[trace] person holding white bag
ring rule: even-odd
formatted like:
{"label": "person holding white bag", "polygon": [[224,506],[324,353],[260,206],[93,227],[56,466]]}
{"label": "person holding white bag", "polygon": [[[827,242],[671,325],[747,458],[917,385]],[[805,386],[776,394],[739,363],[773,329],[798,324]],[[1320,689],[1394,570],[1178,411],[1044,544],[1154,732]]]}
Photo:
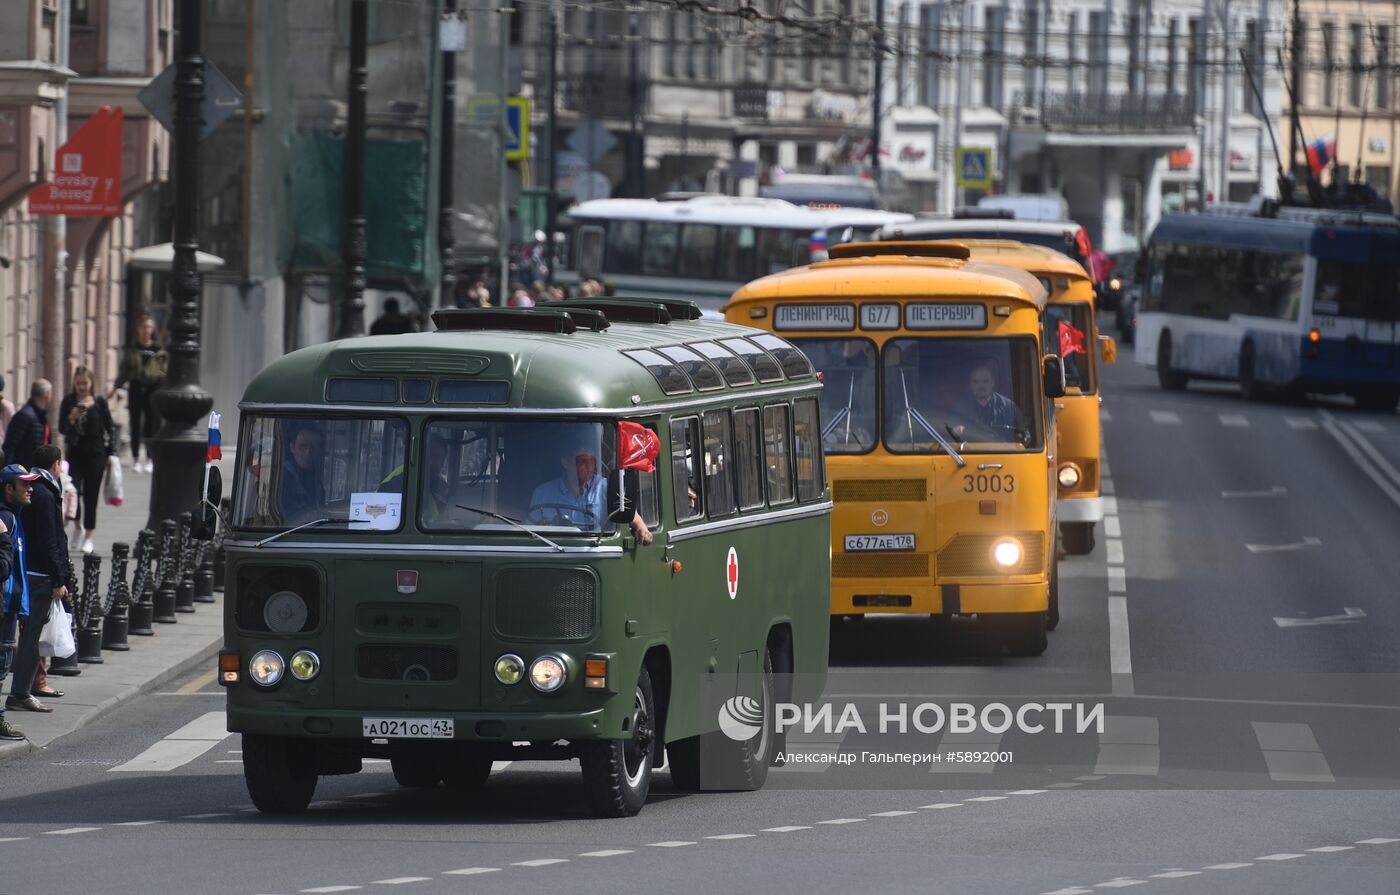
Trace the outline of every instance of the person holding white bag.
{"label": "person holding white bag", "polygon": [[[61,511],[61,487],[55,473],[60,469],[61,457],[59,450],[50,444],[35,449],[33,472],[40,477],[34,481],[29,504],[23,507],[21,521],[27,537],[26,552],[26,573],[29,581],[30,609],[19,640],[10,695],[5,704],[6,709],[48,713],[54,710],[40,701],[34,691],[40,663],[40,639],[52,609],[70,598],[67,585],[71,571]],[[47,698],[61,697],[64,693],[44,687],[39,692]],[[59,613],[54,612],[55,623],[62,624]]]}

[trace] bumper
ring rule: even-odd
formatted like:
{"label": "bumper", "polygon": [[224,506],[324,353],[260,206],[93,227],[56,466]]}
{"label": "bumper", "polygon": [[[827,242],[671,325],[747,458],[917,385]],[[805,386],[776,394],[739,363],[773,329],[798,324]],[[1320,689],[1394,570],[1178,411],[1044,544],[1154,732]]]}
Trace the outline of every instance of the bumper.
{"label": "bumper", "polygon": [[832,612],[833,616],[873,613],[909,614],[913,615],[986,614],[1035,612],[1048,610],[1048,582],[1039,581],[1030,583],[999,584],[922,585],[903,587],[894,583],[884,587],[878,596],[886,598],[907,598],[907,605],[869,605],[871,590],[851,587],[832,587]]}
{"label": "bumper", "polygon": [[1102,497],[1063,497],[1058,499],[1056,513],[1058,523],[1094,523],[1102,520],[1104,514]]}
{"label": "bumper", "polygon": [[229,704],[227,711],[228,731],[235,733],[251,733],[278,736],[370,741],[362,735],[364,717],[387,718],[451,718],[454,722],[454,741],[506,741],[520,740],[541,741],[622,738],[621,726],[625,712],[618,710],[616,719],[610,718],[606,707],[586,712],[551,714],[459,713],[444,711],[396,711],[392,709],[342,710],[309,710],[261,709]]}

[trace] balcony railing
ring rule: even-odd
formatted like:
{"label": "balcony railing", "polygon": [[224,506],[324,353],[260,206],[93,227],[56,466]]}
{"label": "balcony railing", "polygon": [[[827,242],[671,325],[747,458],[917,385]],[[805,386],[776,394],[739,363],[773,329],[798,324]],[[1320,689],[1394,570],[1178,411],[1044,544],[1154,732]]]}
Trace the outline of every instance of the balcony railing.
{"label": "balcony railing", "polygon": [[[631,86],[629,78],[624,74],[599,71],[586,71],[560,78],[560,102],[563,109],[598,117],[626,119],[632,115]],[[648,84],[645,76],[639,76],[637,81],[638,99],[638,114],[646,114],[648,102]]]}
{"label": "balcony railing", "polygon": [[1027,94],[1019,91],[1016,98],[1017,105],[1038,110],[1041,124],[1050,131],[1120,133],[1188,129],[1194,127],[1195,113],[1191,99],[1185,94],[1153,93],[1149,94],[1054,92]]}

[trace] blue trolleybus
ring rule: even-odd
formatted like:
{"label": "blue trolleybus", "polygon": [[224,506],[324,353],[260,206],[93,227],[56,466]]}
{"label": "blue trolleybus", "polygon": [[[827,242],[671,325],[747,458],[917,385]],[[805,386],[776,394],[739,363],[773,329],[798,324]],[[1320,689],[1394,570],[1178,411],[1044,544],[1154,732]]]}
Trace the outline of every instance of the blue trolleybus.
{"label": "blue trolleybus", "polygon": [[1241,206],[1223,206],[1205,213],[1164,215],[1147,247],[1136,347],[1136,361],[1156,368],[1162,388],[1183,389],[1191,379],[1237,381],[1251,400],[1272,392],[1349,393],[1363,409],[1391,410],[1400,398],[1400,218],[1379,214],[1285,207],[1265,213]]}

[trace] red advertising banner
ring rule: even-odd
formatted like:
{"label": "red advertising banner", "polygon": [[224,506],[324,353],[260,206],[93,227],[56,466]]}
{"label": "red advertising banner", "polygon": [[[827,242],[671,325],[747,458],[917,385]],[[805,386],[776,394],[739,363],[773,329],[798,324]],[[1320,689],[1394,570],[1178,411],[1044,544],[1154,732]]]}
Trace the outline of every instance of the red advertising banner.
{"label": "red advertising banner", "polygon": [[32,214],[86,217],[120,216],[121,208],[123,110],[103,106],[57,151],[51,182],[36,188],[28,196],[29,210]]}

